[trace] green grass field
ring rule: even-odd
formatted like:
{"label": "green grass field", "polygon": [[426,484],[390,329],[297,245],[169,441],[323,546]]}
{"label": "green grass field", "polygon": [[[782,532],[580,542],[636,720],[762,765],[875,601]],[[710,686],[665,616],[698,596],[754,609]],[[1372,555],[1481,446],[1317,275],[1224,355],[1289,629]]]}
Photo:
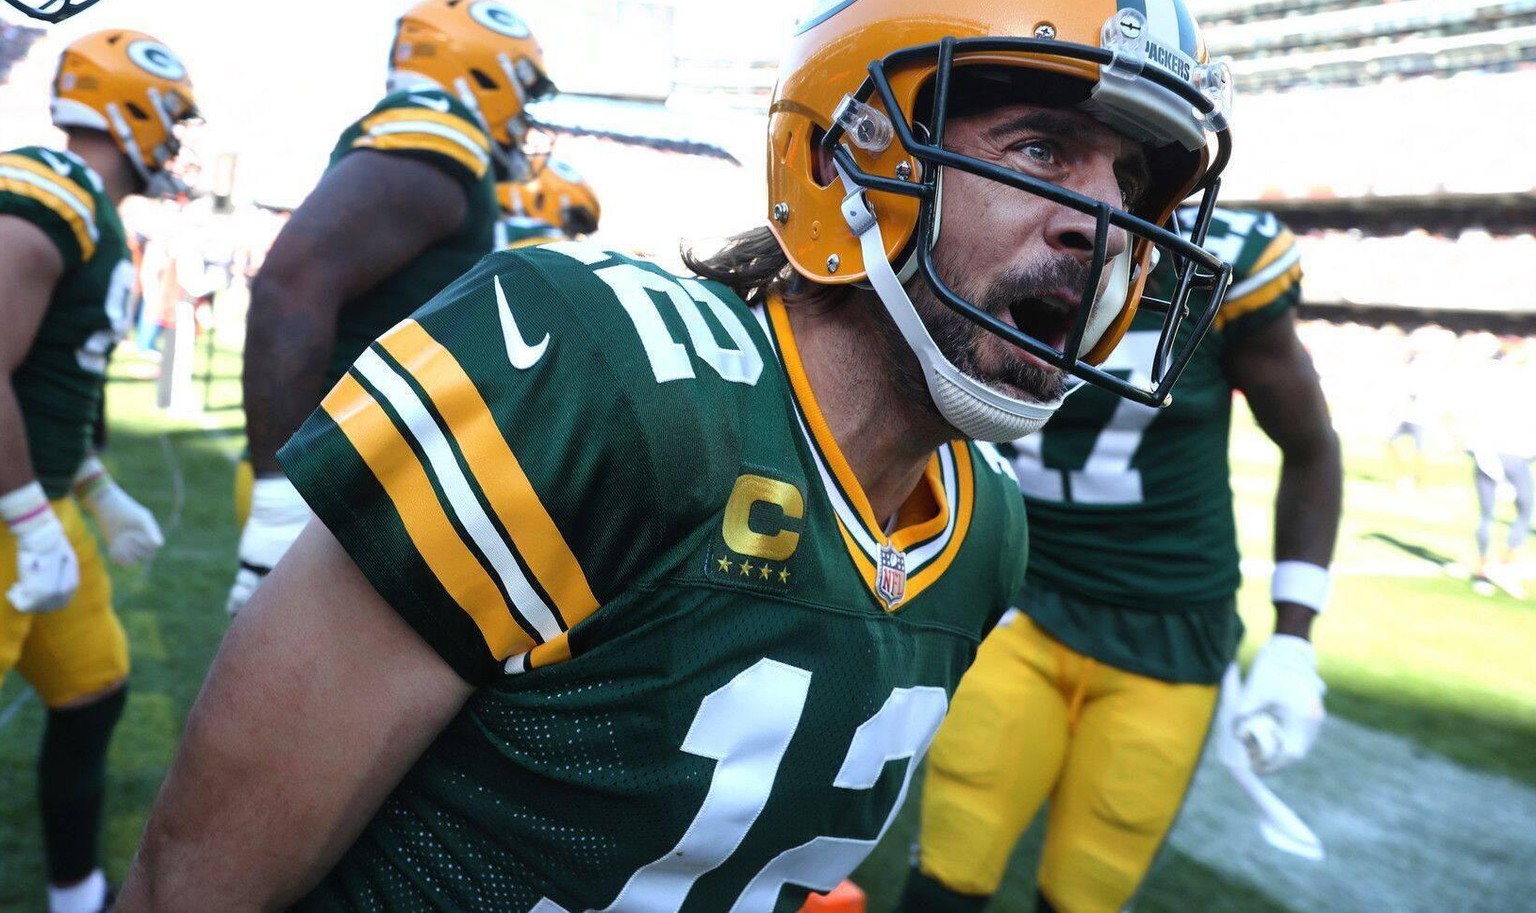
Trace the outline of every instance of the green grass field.
{"label": "green grass field", "polygon": [[[1473,510],[1470,470],[1459,453],[1435,456],[1421,492],[1399,493],[1377,442],[1350,435],[1349,416],[1340,415],[1347,448],[1347,515],[1336,564],[1340,571],[1333,608],[1316,632],[1333,716],[1351,732],[1380,732],[1407,744],[1404,764],[1423,763],[1527,796],[1536,788],[1536,604],[1475,595],[1441,566],[1470,560]],[[223,601],[233,568],[236,536],[230,496],[234,456],[241,447],[237,356],[226,352],[215,357],[207,409],[195,416],[167,416],[155,406],[155,383],[133,378],[133,362],[119,357],[109,390],[112,442],[106,462],[125,488],[157,512],[168,541],[152,567],[116,573],[115,599],[133,645],[134,669],[128,708],[114,743],[104,848],[109,876],[120,879],[132,855],[150,803],[169,762],[183,721],[226,624]],[[33,765],[43,712],[23,681],[12,674],[0,689],[0,912],[43,910],[41,843],[36,833]],[[1289,909],[1360,909],[1350,902],[1290,908],[1198,847],[1176,841],[1162,857],[1136,909],[1143,911],[1263,911]],[[1245,421],[1234,438],[1235,485],[1247,555],[1267,559],[1274,458],[1268,443]],[[911,803],[859,874],[875,913],[887,910],[902,884],[916,817]],[[1033,833],[1023,841],[994,911],[1031,910]],[[1446,903],[1460,888],[1451,884],[1414,909],[1528,910],[1503,896],[1510,885],[1485,885],[1476,902]],[[1250,633],[1243,652],[1249,655],[1267,632],[1267,574],[1252,576],[1240,599]],[[1460,858],[1488,855],[1452,832],[1425,850],[1457,872]],[[1397,897],[1401,879],[1367,861],[1342,876]],[[1314,772],[1320,787],[1347,774],[1353,755],[1336,748],[1337,765]],[[1307,865],[1260,849],[1259,869]],[[1378,808],[1351,810],[1360,833],[1381,815]],[[1508,870],[1529,870],[1529,857],[1512,856]]]}

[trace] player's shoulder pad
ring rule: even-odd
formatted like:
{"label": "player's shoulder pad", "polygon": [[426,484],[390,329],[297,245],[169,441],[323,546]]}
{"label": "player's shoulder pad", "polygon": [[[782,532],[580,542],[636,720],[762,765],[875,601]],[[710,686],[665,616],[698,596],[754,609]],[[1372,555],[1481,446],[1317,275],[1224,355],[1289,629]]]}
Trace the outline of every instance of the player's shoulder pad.
{"label": "player's shoulder pad", "polygon": [[536,390],[552,394],[544,413],[592,430],[599,415],[610,443],[620,442],[635,459],[646,455],[659,477],[654,482],[682,505],[692,499],[691,490],[706,491],[714,474],[735,471],[728,449],[743,438],[744,403],[758,394],[758,384],[776,383],[767,369],[773,356],[762,330],[745,303],[720,285],[669,273],[658,265],[583,242],[557,242],[493,253],[418,311],[415,320],[450,349],[463,349],[475,363],[485,365],[487,392],[504,391],[518,401]]}
{"label": "player's shoulder pad", "polygon": [[367,114],[352,126],[350,147],[411,154],[437,161],[452,171],[464,174],[478,182],[490,168],[491,142],[476,116],[461,101],[445,91],[430,88],[395,92],[386,96]]}
{"label": "player's shoulder pad", "polygon": [[[1213,212],[1205,246],[1233,264],[1232,282],[1217,321],[1219,327],[1256,313],[1283,310],[1299,298],[1302,271],[1299,250],[1293,233],[1272,213],[1254,210],[1239,210],[1217,207]],[[1180,227],[1187,234],[1188,222],[1181,218]],[[1187,210],[1180,214],[1192,220],[1193,210]]]}
{"label": "player's shoulder pad", "polygon": [[84,161],[72,153],[29,145],[0,154],[0,212],[26,218],[44,230],[59,248],[68,266],[83,262],[93,257],[99,239],[98,218],[104,200],[101,180]]}

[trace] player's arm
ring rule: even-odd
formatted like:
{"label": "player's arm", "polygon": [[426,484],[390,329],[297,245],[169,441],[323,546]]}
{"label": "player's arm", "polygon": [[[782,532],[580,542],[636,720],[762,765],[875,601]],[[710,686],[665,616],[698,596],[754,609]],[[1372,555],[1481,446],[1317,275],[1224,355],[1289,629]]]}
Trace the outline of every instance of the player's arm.
{"label": "player's arm", "polygon": [[1275,633],[1260,650],[1249,669],[1240,695],[1236,725],[1257,771],[1265,773],[1304,758],[1319,734],[1325,714],[1322,698],[1326,688],[1316,669],[1316,656],[1310,641],[1311,625],[1327,598],[1328,576],[1341,510],[1342,470],[1340,448],[1316,371],[1297,335],[1290,310],[1232,341],[1227,353],[1227,375],[1244,394],[1259,426],[1282,450],[1282,468],[1275,501],[1275,576],[1271,587],[1276,613]]}
{"label": "player's arm", "polygon": [[409,156],[359,150],[348,155],[326,174],[279,234],[252,286],[243,374],[243,389],[251,460],[258,477],[280,475],[275,453],[319,403],[336,332],[336,318],[343,304],[387,277],[461,225],[469,207],[466,187],[443,168]]}
{"label": "player's arm", "polygon": [[[1274,558],[1277,564],[1290,560],[1326,569],[1331,561],[1339,523],[1342,494],[1342,462],[1338,437],[1334,430],[1318,376],[1311,359],[1296,334],[1294,317],[1289,311],[1234,341],[1227,351],[1227,372],[1235,387],[1242,391],[1259,426],[1281,451],[1282,467],[1275,499]],[[1316,609],[1283,599],[1276,603],[1276,633],[1308,637]]]}
{"label": "player's arm", "polygon": [[0,495],[35,481],[21,411],[12,386],[12,377],[30,350],[55,288],[62,275],[64,264],[60,252],[44,231],[25,219],[0,214],[0,325],[6,329],[0,336]]}
{"label": "player's arm", "polygon": [[278,236],[252,288],[243,371],[244,404],[251,461],[256,475],[250,515],[239,541],[239,567],[225,607],[232,615],[241,609],[266,573],[286,551],[310,515],[301,498],[283,476],[274,455],[320,401],[336,334],[337,316],[344,303],[378,283],[457,228],[466,216],[469,201],[463,184],[442,167],[410,156],[387,154],[364,149],[353,152],[332,168]]}
{"label": "player's arm", "polygon": [[0,214],[0,327],[6,328],[0,335],[0,516],[17,542],[16,581],[3,595],[20,612],[45,612],[61,608],[71,600],[79,581],[77,557],[35,474],[30,458],[24,422],[12,379],[32,346],[65,264],[60,250],[44,231],[24,218]]}
{"label": "player's arm", "polygon": [[314,521],[232,624],[188,719],[184,739],[152,811],[141,846],[117,906],[119,913],[284,909],[308,891],[338,860],[404,773],[463,704],[472,690],[373,589],[327,528]]}

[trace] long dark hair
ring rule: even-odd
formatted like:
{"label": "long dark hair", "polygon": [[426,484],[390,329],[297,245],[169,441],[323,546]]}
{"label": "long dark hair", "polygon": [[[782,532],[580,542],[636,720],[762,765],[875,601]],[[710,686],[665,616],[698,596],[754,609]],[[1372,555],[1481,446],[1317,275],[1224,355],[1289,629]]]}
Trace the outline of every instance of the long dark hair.
{"label": "long dark hair", "polygon": [[700,253],[697,247],[682,248],[681,256],[686,266],[701,277],[722,283],[751,305],[765,303],[769,294],[777,294],[788,304],[811,303],[833,305],[842,299],[848,290],[844,287],[823,285],[807,280],[794,270],[778,241],[767,226],[760,226],[730,236],[718,250],[706,255]]}

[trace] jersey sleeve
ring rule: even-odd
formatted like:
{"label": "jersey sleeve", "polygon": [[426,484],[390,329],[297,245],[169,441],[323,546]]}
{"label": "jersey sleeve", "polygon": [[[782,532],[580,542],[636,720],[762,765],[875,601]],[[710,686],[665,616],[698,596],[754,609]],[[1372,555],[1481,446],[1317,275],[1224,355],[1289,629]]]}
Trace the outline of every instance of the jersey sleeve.
{"label": "jersey sleeve", "polygon": [[979,486],[987,485],[992,500],[998,505],[998,527],[991,536],[997,544],[996,576],[996,596],[989,610],[983,631],[991,631],[1005,611],[1015,606],[1024,581],[1028,559],[1029,538],[1026,511],[1017,476],[1006,450],[1011,451],[1011,445],[1000,446],[975,440],[971,445],[979,458],[975,460]]}
{"label": "jersey sleeve", "polygon": [[1235,338],[1260,327],[1295,307],[1300,301],[1302,270],[1299,251],[1293,233],[1269,213],[1258,214],[1248,231],[1234,267],[1234,278],[1215,325],[1227,338]]}
{"label": "jersey sleeve", "polygon": [[78,267],[94,255],[99,238],[95,197],[84,183],[83,168],[66,155],[30,146],[0,155],[0,214],[16,216],[27,220],[45,232],[61,253],[66,271]]}
{"label": "jersey sleeve", "polygon": [[432,163],[465,184],[474,185],[485,176],[490,167],[491,142],[467,107],[444,92],[434,90],[395,93],[386,97],[367,115],[349,129],[338,151],[337,160],[352,150],[365,149],[413,157]]}
{"label": "jersey sleeve", "polygon": [[[569,658],[567,632],[646,571],[690,506],[690,454],[683,445],[661,453],[666,436],[655,434],[657,406],[630,392],[641,387],[601,345],[578,302],[581,282],[552,279],[528,252],[508,252],[485,260],[368,348],[278,456],[290,478],[381,595],[467,682],[476,683]],[[619,308],[611,296],[600,305]]]}

